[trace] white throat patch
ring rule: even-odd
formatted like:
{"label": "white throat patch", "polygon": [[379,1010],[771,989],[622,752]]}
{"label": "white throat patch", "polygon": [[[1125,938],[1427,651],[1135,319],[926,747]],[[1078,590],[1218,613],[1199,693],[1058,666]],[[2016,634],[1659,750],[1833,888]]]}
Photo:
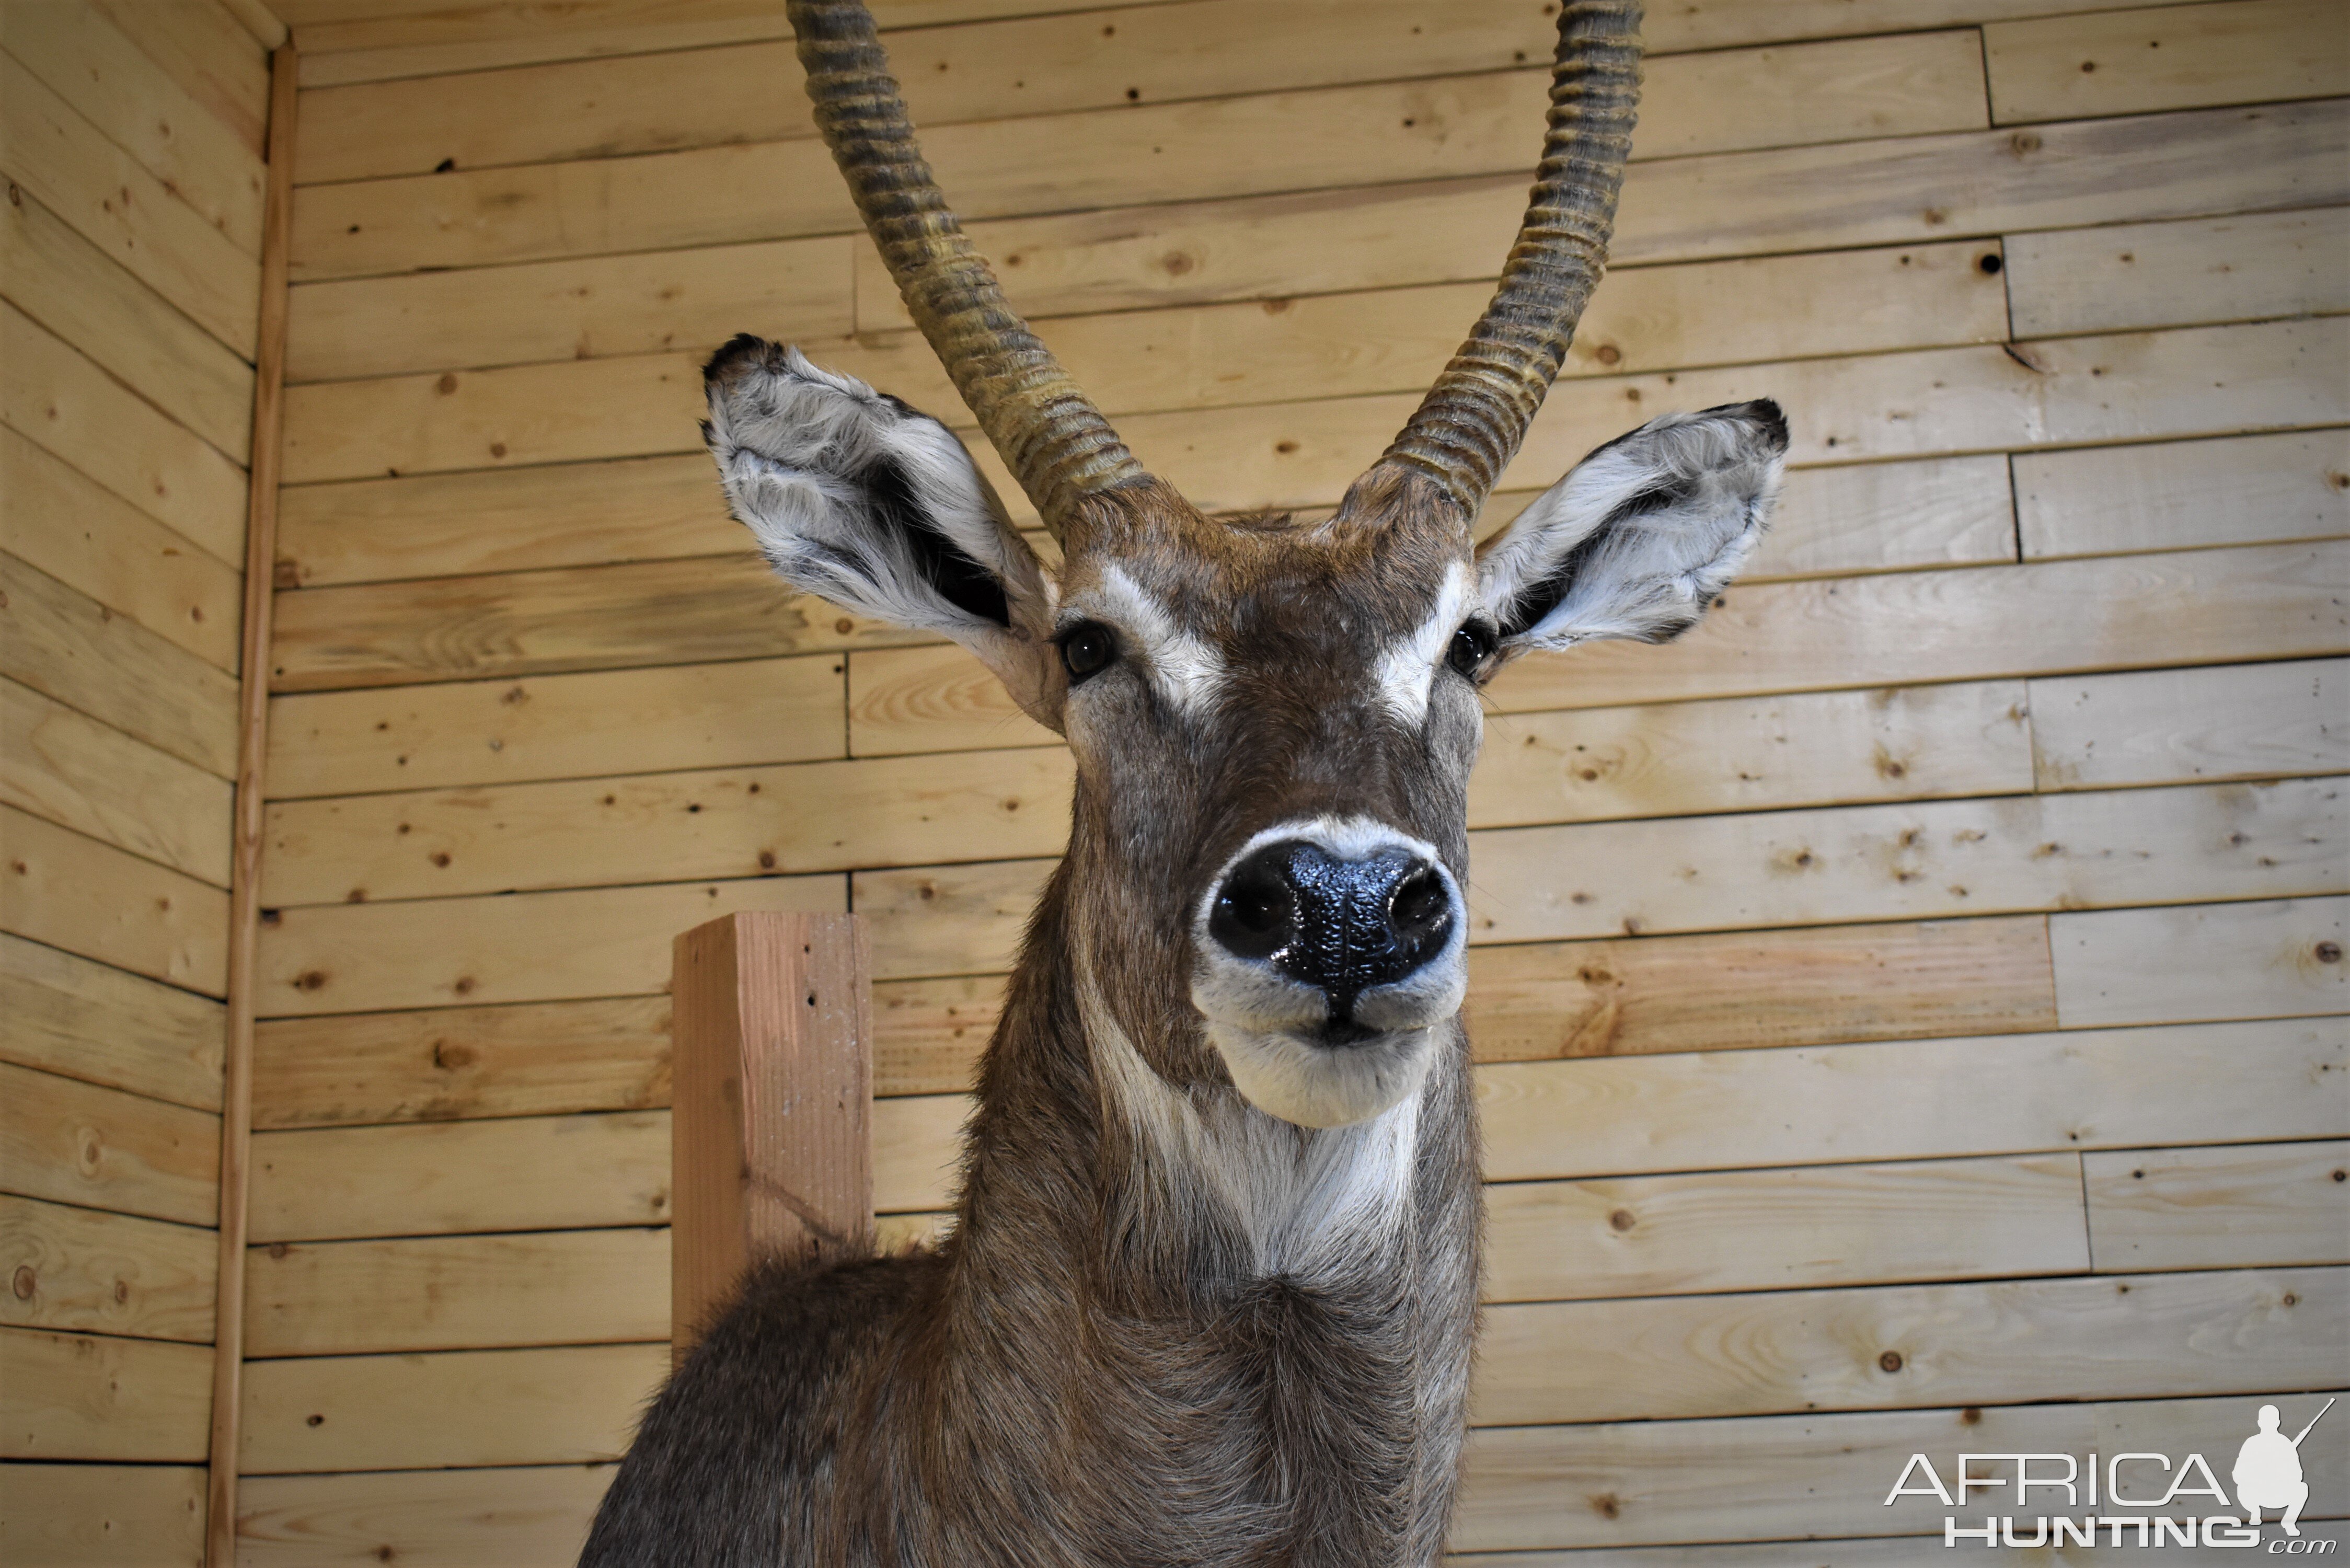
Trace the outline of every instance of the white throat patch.
{"label": "white throat patch", "polygon": [[1375,1118],[1339,1128],[1305,1128],[1270,1116],[1227,1090],[1194,1096],[1177,1090],[1152,1069],[1118,1023],[1090,978],[1080,971],[1079,1004],[1095,1064],[1112,1102],[1142,1147],[1146,1173],[1170,1202],[1210,1201],[1222,1208],[1247,1238],[1257,1277],[1287,1276],[1307,1282],[1335,1278],[1401,1236],[1409,1221],[1420,1096],[1417,1090]]}

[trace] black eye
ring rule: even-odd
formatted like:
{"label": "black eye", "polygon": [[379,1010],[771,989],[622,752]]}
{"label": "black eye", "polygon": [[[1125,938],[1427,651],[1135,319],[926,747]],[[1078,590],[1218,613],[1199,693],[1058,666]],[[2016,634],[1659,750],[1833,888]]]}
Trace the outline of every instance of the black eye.
{"label": "black eye", "polygon": [[1059,641],[1063,660],[1074,685],[1079,684],[1108,666],[1116,657],[1118,649],[1116,638],[1109,628],[1097,623],[1086,622],[1063,634]]}
{"label": "black eye", "polygon": [[1497,638],[1492,629],[1482,623],[1472,621],[1462,626],[1455,633],[1447,650],[1446,661],[1450,668],[1465,678],[1475,680],[1496,649]]}

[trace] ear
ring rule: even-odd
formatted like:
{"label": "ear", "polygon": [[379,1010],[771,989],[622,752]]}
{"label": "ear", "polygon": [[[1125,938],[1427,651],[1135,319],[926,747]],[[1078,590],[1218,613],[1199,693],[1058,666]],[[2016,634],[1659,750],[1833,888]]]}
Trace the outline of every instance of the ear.
{"label": "ear", "polygon": [[1668,641],[1690,627],[1727,586],[1763,532],[1781,477],[1789,434],[1777,404],[1760,400],[1689,414],[1669,413],[1595,451],[1479,552],[1480,590],[1503,636],[1505,655],[1602,639]]}
{"label": "ear", "polygon": [[1059,731],[1066,680],[1051,641],[1052,588],[1036,556],[1009,524],[1003,506],[961,444],[940,422],[848,376],[819,369],[795,349],[743,334],[725,345],[704,369],[710,418],[703,428],[733,514],[749,527],[777,572],[797,587],[875,618],[949,636],[979,655],[1030,715]]}

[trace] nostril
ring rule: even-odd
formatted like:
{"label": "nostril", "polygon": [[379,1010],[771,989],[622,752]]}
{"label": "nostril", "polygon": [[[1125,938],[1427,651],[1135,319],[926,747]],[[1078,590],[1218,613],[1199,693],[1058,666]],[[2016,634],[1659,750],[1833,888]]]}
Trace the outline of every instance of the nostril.
{"label": "nostril", "polygon": [[1210,931],[1214,940],[1241,957],[1270,959],[1292,939],[1295,921],[1295,893],[1274,867],[1259,862],[1240,867],[1220,890],[1210,920]]}
{"label": "nostril", "polygon": [[1402,879],[1396,887],[1388,906],[1389,922],[1399,936],[1411,940],[1430,934],[1450,915],[1451,898],[1442,879],[1432,867],[1423,865]]}

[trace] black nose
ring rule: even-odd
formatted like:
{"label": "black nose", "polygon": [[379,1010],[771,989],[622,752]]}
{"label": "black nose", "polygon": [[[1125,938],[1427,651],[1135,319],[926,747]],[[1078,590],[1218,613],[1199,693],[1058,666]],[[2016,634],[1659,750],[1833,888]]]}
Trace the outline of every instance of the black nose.
{"label": "black nose", "polygon": [[1407,977],[1441,951],[1451,937],[1456,918],[1450,885],[1432,863],[1400,847],[1384,848],[1360,859],[1343,859],[1307,839],[1287,839],[1263,846],[1236,864],[1219,888],[1209,918],[1209,935],[1239,957],[1265,961],[1293,980],[1322,989],[1329,997],[1331,1025],[1352,1030],[1351,1011],[1359,992]]}

